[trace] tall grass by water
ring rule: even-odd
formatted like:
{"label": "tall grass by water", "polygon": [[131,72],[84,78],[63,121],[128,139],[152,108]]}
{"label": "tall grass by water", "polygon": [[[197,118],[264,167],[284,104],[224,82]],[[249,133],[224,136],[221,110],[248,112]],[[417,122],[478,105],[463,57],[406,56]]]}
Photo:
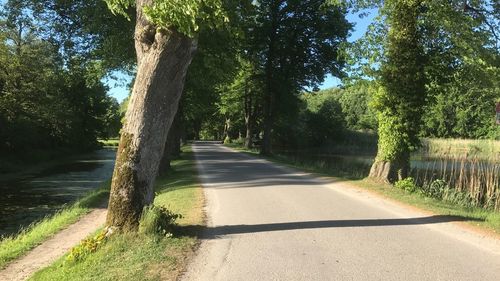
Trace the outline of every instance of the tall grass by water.
{"label": "tall grass by water", "polygon": [[[411,175],[419,187],[424,191],[434,190],[426,193],[441,200],[450,201],[468,207],[477,207],[500,211],[500,141],[490,140],[436,139],[422,139],[422,147],[412,155],[411,166],[412,166]],[[350,133],[344,141],[325,147],[311,149],[279,150],[275,151],[277,157],[298,167],[307,168],[332,175],[352,179],[360,179],[368,176],[376,151],[376,138],[372,134],[358,133]]]}

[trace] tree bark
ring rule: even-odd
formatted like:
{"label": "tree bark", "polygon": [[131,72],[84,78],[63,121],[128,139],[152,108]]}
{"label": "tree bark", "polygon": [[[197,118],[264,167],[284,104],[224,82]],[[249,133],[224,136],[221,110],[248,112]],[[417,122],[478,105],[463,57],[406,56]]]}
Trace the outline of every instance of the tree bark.
{"label": "tree bark", "polygon": [[163,154],[160,164],[159,171],[158,175],[165,175],[171,168],[171,161],[176,158],[180,155],[180,121],[179,112],[177,112],[173,121],[170,129],[168,132]]}
{"label": "tree bark", "polygon": [[376,160],[372,166],[370,170],[369,177],[378,181],[389,183],[393,183],[400,180],[404,179],[408,177],[410,168],[410,164],[409,160],[410,158],[408,153],[408,156],[401,155],[398,159],[394,159],[389,161],[380,160]]}
{"label": "tree bark", "polygon": [[273,84],[274,84],[274,78],[273,71],[274,73],[276,35],[278,27],[278,17],[279,3],[273,1],[271,8],[271,26],[269,34],[268,52],[265,69],[266,83],[266,89],[264,95],[264,132],[262,146],[261,144],[260,154],[265,155],[272,155],[272,131],[274,123],[274,109],[275,95],[276,95]]}
{"label": "tree bark", "polygon": [[244,92],[245,90],[244,98],[245,120],[246,131],[244,147],[248,149],[252,148],[253,146],[252,140],[253,134],[253,126],[255,122],[254,118],[254,114],[255,110],[253,106],[253,101],[251,92],[249,89],[248,85],[248,81],[245,82],[245,87]]}
{"label": "tree bark", "polygon": [[182,91],[188,66],[191,62],[196,46],[196,40],[183,35],[172,29],[160,29],[150,23],[142,12],[145,5],[150,5],[152,0],[136,0],[137,18],[135,33],[135,41],[138,63],[138,68],[132,94],[123,127],[112,181],[107,219],[107,225],[122,231],[136,231],[143,208],[153,202],[154,196],[153,186],[169,129],[175,116]]}
{"label": "tree bark", "polygon": [[245,118],[246,130],[245,140],[244,147],[248,149],[252,148],[253,146],[252,140],[253,134],[253,125],[251,119],[250,121],[250,116],[249,116]]}

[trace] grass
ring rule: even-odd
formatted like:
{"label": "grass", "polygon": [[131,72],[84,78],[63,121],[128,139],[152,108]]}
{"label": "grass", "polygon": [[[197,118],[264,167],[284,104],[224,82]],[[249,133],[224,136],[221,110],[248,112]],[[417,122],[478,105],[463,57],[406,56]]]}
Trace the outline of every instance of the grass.
{"label": "grass", "polygon": [[99,139],[98,142],[105,147],[118,147],[119,143],[119,139],[117,138],[115,139],[109,139],[105,140],[103,139]]}
{"label": "grass", "polygon": [[63,209],[57,213],[34,224],[21,231],[18,235],[2,238],[0,242],[0,268],[4,268],[9,262],[19,257],[49,238],[57,232],[74,223],[84,215],[91,211],[91,209],[100,205],[109,193],[109,181],[102,185],[99,189],[93,191],[70,206]]}
{"label": "grass", "polygon": [[[317,165],[313,163],[298,162],[294,159],[288,159],[284,157],[277,156],[263,157],[270,161],[282,164],[290,167],[299,169],[322,176],[331,177],[358,188],[369,190],[386,198],[400,202],[440,215],[448,215],[462,217],[468,220],[468,223],[484,230],[490,231],[500,235],[500,213],[492,210],[488,210],[476,207],[465,207],[449,202],[442,201],[434,198],[427,197],[422,194],[415,192],[410,192],[396,188],[392,185],[373,182],[369,179],[359,179],[353,180],[351,176],[345,175],[345,171],[340,173],[334,170],[329,170],[321,165]],[[239,151],[259,157],[257,149],[248,150],[242,147],[238,144],[225,145]]]}
{"label": "grass", "polygon": [[487,210],[476,207],[465,207],[452,203],[425,196],[419,193],[405,191],[388,184],[377,183],[369,179],[361,179],[363,180],[348,181],[345,183],[358,187],[372,191],[384,197],[416,207],[420,209],[440,215],[445,215],[461,217],[465,219],[468,224],[490,231],[497,234],[500,234],[500,213],[491,210]]}
{"label": "grass", "polygon": [[[30,280],[166,280],[175,280],[186,266],[187,260],[192,254],[198,242],[195,233],[174,233],[174,237],[167,237],[144,234],[116,234],[110,237],[108,241],[94,253],[77,262],[71,263],[65,262],[65,256],[49,267],[36,273]],[[155,205],[166,207],[175,213],[181,214],[182,218],[178,220],[179,226],[190,226],[203,225],[204,221],[203,212],[203,193],[197,179],[193,155],[189,147],[184,147],[183,159],[172,162],[173,170],[165,176],[157,180],[156,189]]]}
{"label": "grass", "polygon": [[420,154],[431,157],[450,158],[476,158],[482,160],[500,160],[500,141],[496,140],[479,140],[457,139],[422,139],[422,147],[420,150]]}

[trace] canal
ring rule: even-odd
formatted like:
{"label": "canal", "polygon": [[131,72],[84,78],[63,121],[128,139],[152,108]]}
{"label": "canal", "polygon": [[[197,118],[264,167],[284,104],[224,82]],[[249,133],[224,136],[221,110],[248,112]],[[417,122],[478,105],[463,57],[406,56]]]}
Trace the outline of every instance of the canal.
{"label": "canal", "polygon": [[35,174],[26,176],[21,179],[17,179],[0,182],[0,236],[12,235],[24,228],[46,216],[53,214],[65,206],[74,202],[92,190],[99,187],[103,182],[111,178],[116,154],[116,150],[109,148],[104,148],[89,154],[69,160]]}

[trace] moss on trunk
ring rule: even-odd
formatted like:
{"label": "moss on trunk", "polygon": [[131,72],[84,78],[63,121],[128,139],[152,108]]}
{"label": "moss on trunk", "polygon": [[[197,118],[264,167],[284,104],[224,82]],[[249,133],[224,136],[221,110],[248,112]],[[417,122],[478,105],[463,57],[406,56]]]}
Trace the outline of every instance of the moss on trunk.
{"label": "moss on trunk", "polygon": [[120,144],[118,149],[117,156],[110,194],[110,198],[107,217],[107,225],[115,227],[123,231],[136,231],[138,227],[138,223],[144,206],[146,205],[144,191],[147,187],[147,183],[139,181],[137,171],[132,168],[136,165],[131,165],[131,163],[139,164],[139,156],[140,151],[132,149],[132,136],[126,133],[122,133]]}

